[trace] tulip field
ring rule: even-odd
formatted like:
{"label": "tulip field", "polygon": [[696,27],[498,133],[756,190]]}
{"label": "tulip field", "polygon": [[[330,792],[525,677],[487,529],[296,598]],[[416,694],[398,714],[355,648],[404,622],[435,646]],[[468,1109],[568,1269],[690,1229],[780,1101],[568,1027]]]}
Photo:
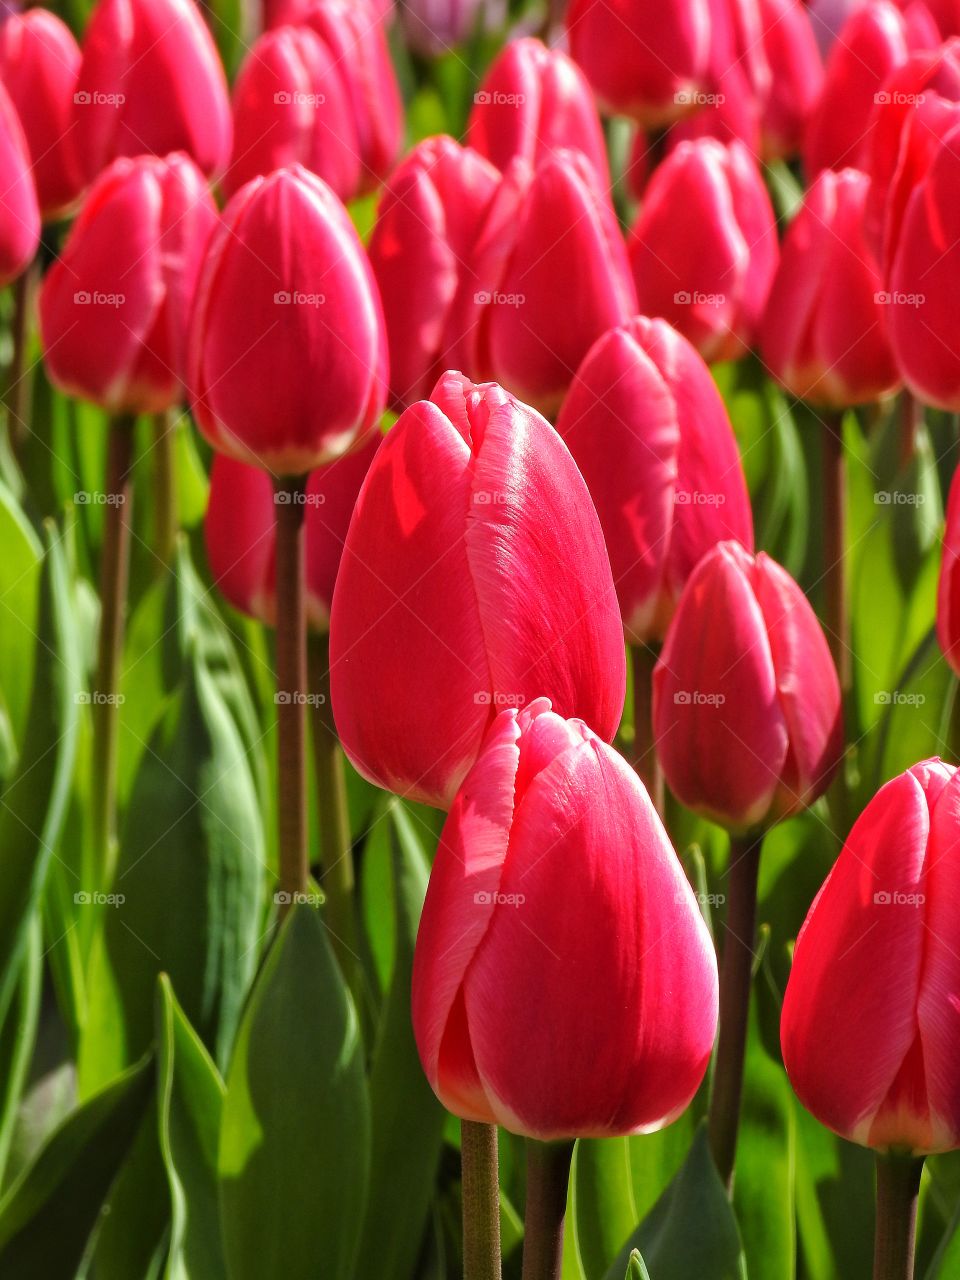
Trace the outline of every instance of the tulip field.
{"label": "tulip field", "polygon": [[12,0],[0,15],[0,1280],[960,1280],[960,4],[944,0],[61,0],[30,8]]}

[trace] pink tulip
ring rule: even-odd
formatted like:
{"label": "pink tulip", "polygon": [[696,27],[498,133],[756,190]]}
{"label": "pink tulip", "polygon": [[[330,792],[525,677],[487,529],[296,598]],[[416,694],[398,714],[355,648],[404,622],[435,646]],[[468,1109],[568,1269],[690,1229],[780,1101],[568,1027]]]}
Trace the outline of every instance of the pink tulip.
{"label": "pink tulip", "polygon": [[197,425],[216,449],[242,461],[253,462],[279,476],[300,475],[342,455],[379,423],[386,395],[386,344],[379,298],[364,250],[345,209],[322,180],[297,165],[251,181],[232,198],[211,241],[197,293],[191,333],[190,387]]}
{"label": "pink tulip", "polygon": [[710,84],[711,36],[711,0],[667,0],[656,4],[653,0],[571,0],[567,13],[567,29],[571,54],[587,76],[603,109],[611,113],[628,115],[644,126],[660,127],[688,113]]}
{"label": "pink tulip", "polygon": [[762,106],[761,117],[762,151],[767,158],[793,157],[800,151],[808,121],[816,107],[823,89],[824,68],[807,5],[800,0],[759,0],[763,29],[763,47],[771,73],[769,92]]}
{"label": "pink tulip", "polygon": [[717,1026],[718,980],[712,943],[673,848],[641,783],[625,761],[578,720],[565,720],[540,698],[523,711],[507,710],[497,717],[456,799],[443,831],[421,918],[413,972],[413,1024],[424,1071],[442,1103],[455,1114],[544,1140],[575,1136],[601,1137],[659,1129],[686,1108],[705,1074]]}
{"label": "pink tulip", "polygon": [[[205,527],[206,546],[213,580],[227,600],[238,609],[271,626],[276,624],[275,538],[276,508],[273,482],[265,471],[220,454],[214,457]],[[308,625],[314,632],[327,632],[332,596],[347,530],[361,485],[381,440],[378,433],[360,448],[312,472],[307,483],[305,515],[306,601]]]}
{"label": "pink tulip", "polygon": [[0,83],[0,202],[0,286],[5,285],[21,274],[36,256],[40,239],[40,216],[35,188],[31,172],[28,145],[15,108],[7,92]]}
{"label": "pink tulip", "polygon": [[116,160],[100,177],[88,193],[59,258],[44,278],[39,299],[39,317],[46,366],[52,381],[66,393],[87,399],[115,413],[159,412],[183,400],[188,320],[205,251],[218,217],[203,176],[187,156],[175,154],[162,159],[147,155]]}
{"label": "pink tulip", "polygon": [[771,373],[795,396],[835,408],[873,401],[897,389],[899,376],[890,343],[890,325],[897,309],[894,296],[884,290],[881,273],[866,231],[866,207],[870,178],[855,169],[822,171],[808,192],[784,239],[779,267],[764,316],[761,350]]}
{"label": "pink tulip", "polygon": [[539,415],[495,385],[477,386],[452,371],[441,378],[431,398],[408,409],[389,433],[364,482],[350,528],[334,596],[331,625],[331,673],[333,708],[343,746],[358,770],[375,784],[440,807],[447,807],[479,751],[484,732],[502,706],[523,706],[546,691],[561,714],[581,716],[609,741],[617,729],[624,699],[625,657],[616,597],[600,526],[583,479],[559,437]]}
{"label": "pink tulip", "polygon": [[921,762],[884,785],[856,821],[836,863],[815,900],[798,938],[781,1019],[781,1041],[785,1066],[800,1101],[822,1123],[849,1140],[877,1149],[928,1153],[960,1147],[960,1082],[955,1068],[960,1044],[960,1013],[956,995],[960,981],[956,940],[960,923],[960,899],[956,883],[956,851],[960,825],[960,780],[955,769],[935,759]]}
{"label": "pink tulip", "polygon": [[718,542],[732,538],[753,547],[752,515],[735,438],[722,400],[705,364],[688,342],[663,321],[637,318],[599,338],[581,364],[556,425],[582,473],[598,511],[610,557],[627,640],[635,645],[662,639],[687,579],[702,556]]}
{"label": "pink tulip", "polygon": [[826,790],[843,751],[840,686],[824,635],[803,593],[787,572],[762,552],[754,557],[735,542],[724,542],[707,552],[687,581],[654,673],[653,722],[658,754],[670,789],[682,804],[738,832],[773,824],[806,808]]}
{"label": "pink tulip", "polygon": [[598,188],[594,169],[580,152],[559,151],[545,158],[533,172],[523,160],[514,160],[504,177],[471,257],[480,287],[472,300],[461,294],[463,307],[453,307],[450,334],[463,336],[449,348],[450,359],[480,376],[491,376],[548,416],[554,416],[579,364],[597,337],[637,312],[636,298],[624,245],[608,195]]}
{"label": "pink tulip", "polygon": [[759,169],[743,144],[735,141],[726,146],[709,137],[681,144],[656,170],[648,183],[639,215],[630,234],[629,252],[641,312],[669,320],[709,362],[738,358],[751,347],[777,265],[778,253],[775,217]]}
{"label": "pink tulip", "polygon": [[941,565],[938,586],[936,624],[938,641],[948,663],[955,672],[960,673],[960,487],[959,472],[955,472],[951,482],[946,515]]}
{"label": "pink tulip", "polygon": [[69,28],[54,13],[39,8],[9,15],[0,26],[0,77],[18,113],[26,138],[41,215],[50,219],[69,209],[81,192],[82,184],[71,135],[75,85],[80,63],[80,50]]}
{"label": "pink tulip", "polygon": [[575,63],[560,50],[550,49],[535,38],[522,38],[508,42],[485,76],[480,91],[475,95],[467,132],[467,143],[503,171],[516,156],[533,165],[560,148],[579,150],[592,164],[600,185],[608,186],[610,179],[605,142],[588,81]]}
{"label": "pink tulip", "polygon": [[390,357],[390,387],[392,406],[399,410],[428,396],[441,372],[450,364],[446,356],[451,337],[448,319],[457,297],[462,293],[471,304],[479,286],[472,265],[473,248],[500,180],[496,169],[474,151],[460,146],[451,137],[428,138],[412,150],[390,178],[382,195],[369,248],[370,260],[382,297]]}
{"label": "pink tulip", "polygon": [[208,177],[222,171],[228,160],[231,143],[231,125],[226,78],[210,33],[193,0],[99,0],[86,27],[74,100],[74,138],[81,171],[89,182],[116,157],[184,151]]}

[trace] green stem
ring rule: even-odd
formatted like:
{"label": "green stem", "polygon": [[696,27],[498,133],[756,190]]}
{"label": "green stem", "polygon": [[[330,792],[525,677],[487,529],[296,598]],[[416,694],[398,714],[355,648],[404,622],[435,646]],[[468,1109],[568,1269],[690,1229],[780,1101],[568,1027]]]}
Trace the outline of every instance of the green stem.
{"label": "green stem", "polygon": [[307,660],[304,560],[304,527],[306,476],[280,478],[275,485],[277,610],[276,649],[278,731],[278,812],[280,916],[285,915],[295,895],[306,893],[309,865],[307,847],[306,735]]}
{"label": "green stem", "polygon": [[731,836],[727,885],[726,934],[721,958],[719,1004],[720,1026],[708,1120],[708,1133],[711,1150],[721,1178],[728,1189],[732,1186],[738,1130],[749,1013],[755,929],[757,888],[762,834],[753,833],[743,836]]}
{"label": "green stem", "polygon": [[633,689],[634,737],[633,765],[658,813],[662,816],[664,805],[664,779],[656,749],[652,721],[652,678],[658,655],[656,650],[645,645],[631,644],[629,648],[631,657]]}
{"label": "green stem", "polygon": [[924,1158],[901,1154],[877,1153],[876,1159],[876,1186],[877,1196],[874,1264],[874,1280],[912,1280],[914,1273],[914,1261],[917,1203]]}
{"label": "green stem", "polygon": [[563,1261],[564,1222],[567,1202],[570,1166],[574,1145],[574,1141],[544,1142],[528,1139],[526,1143],[527,1177],[524,1244],[523,1249],[522,1280],[560,1280]]}
{"label": "green stem", "polygon": [[828,643],[837,668],[842,691],[848,690],[851,682],[846,562],[846,469],[842,429],[843,413],[823,413],[821,420],[822,477],[824,522],[823,529],[823,574],[825,598],[824,618]]}
{"label": "green stem", "polygon": [[117,857],[116,785],[119,718],[118,694],[122,656],[132,523],[132,470],[135,418],[130,415],[119,415],[110,422],[107,448],[106,481],[100,571],[100,596],[101,608],[95,688],[92,699],[92,770],[93,788],[91,815],[95,855],[102,869],[102,882],[106,887],[112,883]]}
{"label": "green stem", "polygon": [[463,1224],[464,1280],[501,1280],[500,1231],[497,1132],[496,1126],[478,1122],[461,1120],[462,1200]]}
{"label": "green stem", "polygon": [[153,471],[154,483],[154,552],[163,565],[169,565],[172,561],[178,529],[178,512],[176,474],[176,417],[172,411],[155,414],[153,425],[154,431]]}

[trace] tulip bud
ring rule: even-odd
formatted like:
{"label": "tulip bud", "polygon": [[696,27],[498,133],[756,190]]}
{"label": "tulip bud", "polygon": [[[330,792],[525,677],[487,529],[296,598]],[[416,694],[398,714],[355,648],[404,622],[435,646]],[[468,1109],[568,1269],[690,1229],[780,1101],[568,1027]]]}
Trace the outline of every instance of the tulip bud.
{"label": "tulip bud", "polygon": [[506,0],[405,0],[399,7],[399,15],[407,45],[426,56],[441,55],[470,37],[477,31],[493,31],[502,25],[506,16]]}
{"label": "tulip bud", "polygon": [[333,602],[331,625],[331,672],[333,708],[343,747],[358,770],[375,784],[439,807],[447,807],[477,755],[485,731],[502,706],[523,706],[546,691],[560,714],[581,716],[609,741],[618,727],[625,690],[625,656],[616,599],[600,526],[585,484],[562,441],[544,419],[495,385],[477,386],[452,371],[441,378],[430,400],[410,407],[389,432],[364,482],[347,538]]}
{"label": "tulip bud", "polygon": [[209,31],[193,0],[98,0],[82,41],[82,58],[74,96],[74,138],[81,171],[88,182],[116,157],[184,151],[208,177],[223,170],[230,154],[231,128],[228,94],[224,72]]}
{"label": "tulip bud", "polygon": [[472,300],[478,287],[472,264],[473,248],[500,179],[496,169],[474,151],[462,147],[451,138],[443,136],[424,140],[411,151],[390,178],[383,193],[369,247],[370,262],[381,293],[390,355],[390,388],[392,405],[399,410],[428,395],[448,363],[445,357],[448,344],[448,317],[459,291]]}
{"label": "tulip bud", "polygon": [[[318,124],[325,131],[324,151],[337,156],[340,168],[348,163],[344,148],[353,148],[354,175],[345,190],[351,195],[374,189],[396,161],[403,135],[403,114],[398,85],[386,41],[382,13],[368,0],[281,0],[271,26],[284,25],[310,28],[323,43],[328,74],[317,90],[328,100],[318,106]],[[239,144],[235,151],[235,164],[244,163]],[[305,55],[301,53],[315,67],[315,54]]]}
{"label": "tulip bud", "polygon": [[761,111],[762,150],[765,158],[793,158],[800,150],[808,121],[817,105],[823,88],[824,68],[807,5],[798,0],[759,0],[763,27],[763,46],[771,72],[770,87]]}
{"label": "tulip bud", "polygon": [[770,371],[793,395],[834,409],[873,401],[897,389],[899,377],[890,344],[890,321],[897,308],[889,305],[893,296],[885,291],[876,258],[866,233],[866,206],[870,178],[855,169],[838,172],[823,170],[809,190],[784,239],[780,262],[764,316],[761,349]]}
{"label": "tulip bud", "polygon": [[535,38],[523,38],[508,42],[487,73],[470,114],[466,142],[503,171],[516,156],[534,165],[558,149],[578,150],[592,163],[599,185],[609,187],[610,177],[604,138],[588,82],[576,64],[560,50],[548,48]]}
{"label": "tulip bud", "polygon": [[502,1124],[511,1131],[544,1140],[576,1136],[604,1137],[658,1129],[684,1110],[701,1082],[711,1053],[717,1020],[717,968],[712,943],[675,853],[643,786],[623,759],[578,720],[565,720],[539,698],[526,709],[499,714],[445,824],[429,884],[416,946],[412,996],[413,1025],[424,1072],[445,1107],[465,1119]]}
{"label": "tulip bud", "polygon": [[660,127],[688,114],[709,84],[711,45],[711,5],[707,0],[572,0],[567,11],[567,26],[571,55],[587,76],[602,108],[609,113],[628,115],[646,127]]}
{"label": "tulip bud", "polygon": [[46,366],[52,381],[67,394],[83,397],[114,413],[157,413],[179,403],[183,399],[188,322],[205,249],[218,218],[203,176],[187,156],[175,154],[162,159],[147,155],[116,160],[91,187],[59,258],[43,279],[39,302],[40,327]]}
{"label": "tulip bud", "polygon": [[75,85],[80,63],[80,50],[69,28],[54,13],[38,8],[21,13],[11,13],[0,26],[0,77],[18,113],[27,143],[41,214],[44,218],[52,218],[66,211],[79,196],[82,186],[71,135]]}
{"label": "tulip bud", "polygon": [[960,901],[956,889],[956,852],[960,811],[960,779],[954,768],[937,759],[922,761],[883,786],[860,815],[800,930],[782,1012],[781,1042],[785,1067],[800,1101],[822,1123],[849,1140],[880,1150],[909,1150],[919,1155],[960,1146],[960,1096],[956,1068],[960,1031],[956,994],[960,980],[956,942],[960,921]]}
{"label": "tulip bud", "polygon": [[955,472],[950,487],[943,540],[942,558],[938,585],[936,627],[940,647],[948,663],[955,672],[960,674],[960,489],[959,472]]}
{"label": "tulip bud", "polygon": [[808,125],[803,151],[805,171],[811,180],[822,169],[866,168],[870,154],[874,115],[885,83],[891,73],[905,62],[912,46],[907,22],[891,0],[873,0],[854,9],[846,21],[828,56],[822,93]]}
{"label": "tulip bud", "polygon": [[[636,298],[624,245],[608,195],[598,189],[593,168],[580,152],[559,151],[543,160],[534,172],[520,159],[512,163],[493,201],[473,257],[480,288],[464,315],[455,308],[451,316],[451,332],[466,335],[460,345],[454,343],[449,353],[459,364],[492,376],[549,417],[555,414],[579,363],[598,336],[637,312]],[[571,297],[558,301],[558,282],[565,282]]]}
{"label": "tulip bud", "polygon": [[254,462],[278,476],[299,475],[336,458],[377,425],[385,404],[386,346],[379,298],[365,253],[345,209],[322,180],[296,165],[250,182],[232,197],[210,242],[198,290],[191,331],[190,386],[197,425],[215,448],[242,461]]}
{"label": "tulip bud", "polygon": [[[226,599],[238,609],[271,626],[276,624],[275,504],[288,496],[284,491],[277,495],[267,472],[220,454],[214,456],[205,524],[205,537],[212,578]],[[378,433],[359,448],[310,473],[305,493],[305,580],[307,623],[314,632],[324,633],[328,630],[330,606],[346,533],[361,485],[381,440]]]}
{"label": "tulip bud", "polygon": [[841,758],[843,743],[839,681],[823,633],[806,598],[789,574],[762,552],[754,557],[733,541],[718,544],[697,564],[682,594],[654,674],[653,721],[658,754],[670,789],[682,804],[737,832],[771,825],[808,807],[827,788]]}
{"label": "tulip bud", "polygon": [[703,555],[719,541],[734,539],[753,547],[752,515],[737,446],[724,404],[705,364],[690,344],[664,321],[638,318],[598,339],[580,366],[556,425],[587,483],[603,528],[628,642],[638,644],[662,640],[687,578]]}
{"label": "tulip bud", "polygon": [[759,170],[743,143],[735,141],[726,146],[709,137],[681,144],[653,174],[629,239],[629,252],[641,312],[669,320],[709,362],[738,358],[751,347],[776,268],[778,252],[775,216]]}
{"label": "tulip bud", "polygon": [[7,92],[0,83],[0,214],[0,286],[7,284],[21,274],[37,254],[40,238],[40,216],[35,188],[31,172],[28,145],[15,108]]}

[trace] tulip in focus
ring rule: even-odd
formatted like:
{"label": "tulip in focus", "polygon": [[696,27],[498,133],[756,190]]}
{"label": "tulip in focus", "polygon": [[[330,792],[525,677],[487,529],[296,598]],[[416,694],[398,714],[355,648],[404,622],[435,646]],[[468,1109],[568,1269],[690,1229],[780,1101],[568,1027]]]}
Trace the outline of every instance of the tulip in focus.
{"label": "tulip in focus", "polygon": [[512,159],[519,156],[534,165],[557,149],[579,150],[592,163],[599,185],[608,187],[610,179],[605,142],[589,84],[576,64],[560,50],[548,48],[535,38],[522,38],[508,42],[487,73],[474,100],[467,131],[467,143],[503,171]]}
{"label": "tulip in focus", "polygon": [[184,151],[207,177],[222,172],[229,158],[231,143],[231,122],[226,79],[213,39],[194,0],[98,0],[85,31],[74,99],[74,137],[80,169],[89,182],[116,157]]}
{"label": "tulip in focus", "polygon": [[38,8],[5,17],[0,28],[0,77],[18,113],[27,142],[40,211],[44,219],[54,218],[68,210],[78,197],[83,185],[71,138],[75,86],[81,58],[79,47],[68,27],[54,13]]}
{"label": "tulip in focus", "polygon": [[579,368],[556,425],[586,481],[603,527],[628,642],[636,645],[662,640],[687,579],[703,555],[718,542],[731,539],[753,548],[752,516],[737,445],[723,402],[705,364],[690,344],[664,321],[638,317],[598,339]]}
{"label": "tulip in focus", "polygon": [[870,182],[867,175],[851,168],[836,172],[823,170],[806,194],[802,205],[787,231],[763,323],[761,350],[770,372],[793,395],[833,409],[870,402],[894,391],[900,382],[890,343],[890,325],[896,309],[894,296],[884,290],[882,277],[866,228],[866,207]]}
{"label": "tulip in focus", "polygon": [[205,251],[218,216],[203,176],[187,156],[176,154],[162,158],[147,155],[116,160],[91,187],[58,259],[44,277],[39,298],[39,319],[46,366],[52,381],[67,394],[83,397],[114,413],[157,413],[181,402],[184,391],[188,320]]}
{"label": "tulip in focus", "polygon": [[674,850],[641,783],[623,759],[577,719],[564,719],[539,698],[528,707],[499,714],[453,804],[437,853],[418,933],[413,976],[413,1024],[424,1072],[443,1105],[464,1119],[501,1124],[513,1132],[544,1140],[576,1136],[601,1137],[656,1130],[685,1110],[705,1074],[716,1030],[718,980],[713,945]]}
{"label": "tulip in focus", "polygon": [[430,400],[411,406],[388,433],[365,479],[349,531],[334,595],[331,623],[331,674],[333,709],[343,747],[360,773],[379,786],[445,809],[476,759],[484,733],[501,707],[523,707],[545,693],[563,716],[580,716],[608,741],[617,729],[624,701],[625,659],[617,602],[600,525],[584,481],[563,442],[544,419],[494,384],[478,386],[452,371],[441,378]]}
{"label": "tulip in focus", "polygon": [[0,82],[0,173],[3,185],[0,191],[0,286],[5,285],[21,274],[33,260],[39,247],[41,224],[28,147],[16,110],[7,92]]}
{"label": "tulip in focus", "polygon": [[[212,579],[227,600],[239,610],[271,626],[276,624],[275,505],[274,486],[267,472],[220,454],[214,456],[204,531]],[[331,602],[345,537],[362,483],[380,443],[379,433],[359,448],[310,473],[306,489],[305,512],[305,579],[307,624],[313,632],[324,633],[328,628]]]}
{"label": "tulip in focus", "polygon": [[778,247],[774,211],[756,163],[743,144],[735,140],[726,146],[710,137],[682,143],[651,176],[628,246],[641,313],[668,319],[709,362],[739,358],[751,347],[777,265]]}
{"label": "tulip in focus", "polygon": [[770,826],[808,807],[826,790],[843,752],[840,687],[824,634],[805,596],[790,575],[763,552],[754,557],[736,542],[724,542],[706,554],[687,581],[654,674],[653,719],[657,750],[668,785],[681,804],[737,832]]}
{"label": "tulip in focus", "polygon": [[781,1041],[786,1071],[801,1102],[822,1123],[849,1140],[880,1150],[923,1154],[960,1147],[960,1081],[956,1068],[960,1044],[960,962],[956,947],[960,918],[956,855],[960,829],[960,777],[956,769],[932,758],[914,766],[881,787],[854,825],[838,859],[813,904],[798,937],[781,1019]]}
{"label": "tulip in focus", "polygon": [[628,116],[647,128],[668,125],[690,111],[697,98],[709,88],[712,31],[710,0],[570,0],[566,21],[571,54],[590,82],[603,111]]}
{"label": "tulip in focus", "polygon": [[390,178],[383,193],[369,247],[369,257],[382,299],[390,359],[390,391],[392,404],[398,411],[429,395],[439,376],[450,363],[446,356],[450,342],[448,317],[460,293],[472,301],[479,287],[472,265],[473,248],[499,183],[499,173],[482,157],[445,136],[425,139],[410,152]]}
{"label": "tulip in focus", "polygon": [[251,181],[232,197],[211,240],[197,292],[190,339],[190,388],[197,425],[216,449],[239,460],[254,463],[279,476],[300,475],[341,455],[379,424],[386,393],[386,346],[379,298],[366,255],[344,207],[319,178],[297,165]]}

